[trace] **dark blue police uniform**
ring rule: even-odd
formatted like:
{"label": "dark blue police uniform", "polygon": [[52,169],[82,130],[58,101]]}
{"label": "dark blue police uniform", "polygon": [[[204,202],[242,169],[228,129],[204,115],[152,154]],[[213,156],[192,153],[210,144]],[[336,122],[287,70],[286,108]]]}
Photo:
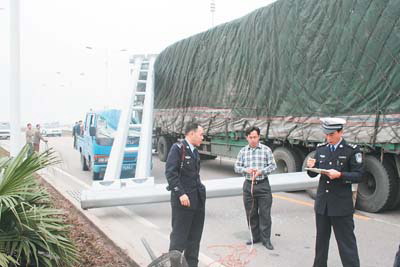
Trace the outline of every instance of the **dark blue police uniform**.
{"label": "dark blue police uniform", "polygon": [[[314,167],[322,169],[334,169],[342,173],[340,178],[331,180],[327,175],[321,175],[320,177],[315,204],[317,234],[316,241],[316,252],[313,267],[322,267],[327,266],[327,262],[329,246],[329,241],[331,233],[331,228],[333,228],[337,242],[342,263],[344,267],[355,267],[360,266],[356,240],[354,233],[354,223],[353,218],[354,208],[352,196],[352,183],[359,183],[362,179],[362,156],[359,147],[347,144],[343,139],[337,146],[336,151],[331,151],[329,144],[323,144],[317,148],[315,156],[316,162]],[[309,177],[314,177],[319,174],[309,171],[308,172]]]}
{"label": "dark blue police uniform", "polygon": [[397,252],[395,257],[395,261],[393,267],[400,267],[400,246],[399,244],[399,248]]}
{"label": "dark blue police uniform", "polygon": [[[196,149],[192,152],[186,140],[181,143],[174,144],[169,152],[166,164],[166,175],[171,193],[172,223],[172,231],[170,235],[170,245],[169,250],[176,250],[183,251],[186,259],[190,267],[198,266],[198,258],[200,242],[204,225],[206,192],[205,187],[201,182],[199,173],[200,169],[200,159],[199,154]],[[179,197],[185,194],[188,196],[190,201],[190,207],[185,207],[181,205]]]}

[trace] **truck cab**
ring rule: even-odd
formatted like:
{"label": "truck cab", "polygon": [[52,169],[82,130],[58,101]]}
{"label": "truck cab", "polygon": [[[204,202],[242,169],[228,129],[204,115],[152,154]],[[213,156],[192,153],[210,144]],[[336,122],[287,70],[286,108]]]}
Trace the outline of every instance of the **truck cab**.
{"label": "truck cab", "polygon": [[59,122],[53,122],[51,123],[44,123],[42,126],[41,132],[42,136],[47,136],[45,137],[53,136],[57,136],[61,137],[62,135],[62,129]]}
{"label": "truck cab", "polygon": [[[93,112],[95,111],[91,111],[86,114],[85,120],[81,134],[77,136],[77,149],[80,153],[82,170],[92,172],[93,180],[102,180],[106,169],[107,165],[118,124],[121,110],[111,109]],[[133,177],[135,172],[137,159],[137,152],[128,152],[130,153],[125,153],[120,178],[126,178]],[[129,147],[138,147],[140,135],[140,132],[133,129],[129,131],[126,146]]]}
{"label": "truck cab", "polygon": [[10,139],[10,124],[7,122],[0,122],[0,139]]}

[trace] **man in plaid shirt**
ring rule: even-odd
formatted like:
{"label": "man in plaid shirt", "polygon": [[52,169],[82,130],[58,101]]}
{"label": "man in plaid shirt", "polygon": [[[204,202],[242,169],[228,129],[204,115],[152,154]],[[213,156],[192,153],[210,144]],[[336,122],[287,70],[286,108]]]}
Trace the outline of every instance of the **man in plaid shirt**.
{"label": "man in plaid shirt", "polygon": [[243,189],[243,199],[247,220],[250,225],[253,239],[247,242],[248,245],[261,242],[267,249],[272,250],[274,249],[270,239],[271,233],[271,217],[272,195],[267,175],[276,169],[276,164],[271,149],[267,146],[259,143],[260,135],[260,129],[257,127],[251,127],[246,130],[246,138],[249,144],[241,149],[238,155],[234,168],[236,173],[244,174],[245,179]]}

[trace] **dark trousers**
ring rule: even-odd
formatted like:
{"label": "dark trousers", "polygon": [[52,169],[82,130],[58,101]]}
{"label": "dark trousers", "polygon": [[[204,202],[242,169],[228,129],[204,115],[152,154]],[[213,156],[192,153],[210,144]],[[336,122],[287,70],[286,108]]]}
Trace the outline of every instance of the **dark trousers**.
{"label": "dark trousers", "polygon": [[338,247],[341,260],[343,267],[360,267],[357,245],[354,233],[354,226],[353,215],[343,216],[329,216],[316,213],[316,228],[317,232],[315,250],[314,267],[326,267],[327,263],[329,247],[329,242],[331,234],[331,228],[333,228]]}
{"label": "dark trousers", "polygon": [[28,152],[28,156],[32,155],[34,151],[33,144],[34,143],[27,143],[27,144],[29,147],[27,154]]}
{"label": "dark trousers", "polygon": [[399,244],[399,248],[397,252],[395,257],[395,261],[393,267],[400,267],[400,246]]}
{"label": "dark trousers", "polygon": [[204,224],[205,214],[205,203],[198,203],[197,209],[191,209],[179,206],[172,205],[172,231],[170,235],[170,244],[169,251],[176,250],[180,251],[184,251],[184,255],[188,263],[189,267],[198,267],[198,258],[201,238]]}
{"label": "dark trousers", "polygon": [[246,213],[247,221],[250,225],[251,230],[253,238],[256,241],[261,240],[263,243],[270,239],[271,235],[271,227],[272,223],[271,216],[272,196],[268,180],[254,185],[253,192],[253,196],[251,193],[251,183],[245,180],[243,187],[243,200]]}

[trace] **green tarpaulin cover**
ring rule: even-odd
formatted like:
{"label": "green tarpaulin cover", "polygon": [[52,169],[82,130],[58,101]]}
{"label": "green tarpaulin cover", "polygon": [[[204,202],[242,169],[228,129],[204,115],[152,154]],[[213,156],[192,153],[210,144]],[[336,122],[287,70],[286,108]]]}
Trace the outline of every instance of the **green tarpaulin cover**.
{"label": "green tarpaulin cover", "polygon": [[400,143],[400,0],[280,0],[234,21],[220,25],[209,30],[180,41],[166,48],[158,57],[155,64],[155,89],[156,125],[167,131],[182,132],[183,122],[196,118],[210,135],[230,131],[238,131],[249,125],[261,126],[265,131],[269,125],[268,137],[319,140],[323,137],[320,132],[318,118],[322,116],[340,116],[348,120],[346,138],[358,143]]}

